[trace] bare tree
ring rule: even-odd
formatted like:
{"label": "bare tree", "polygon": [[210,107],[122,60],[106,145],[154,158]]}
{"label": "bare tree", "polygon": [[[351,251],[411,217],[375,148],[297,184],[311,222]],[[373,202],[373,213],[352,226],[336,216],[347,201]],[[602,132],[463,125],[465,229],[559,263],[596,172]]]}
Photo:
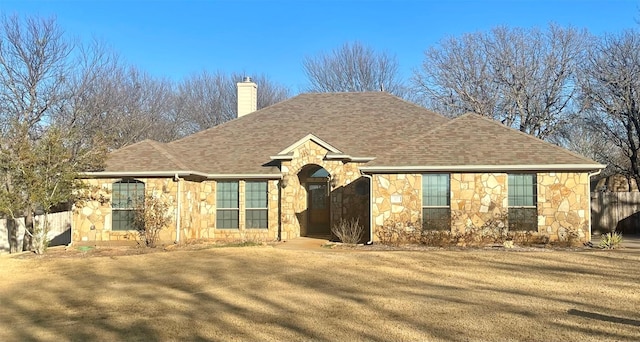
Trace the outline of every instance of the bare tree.
{"label": "bare tree", "polygon": [[414,74],[413,82],[416,90],[422,95],[425,105],[454,116],[470,111],[493,118],[529,134],[545,139],[553,137],[563,125],[572,120],[577,108],[574,104],[576,90],[574,86],[576,66],[583,52],[587,36],[583,31],[551,25],[547,30],[497,27],[489,32],[468,34],[458,38],[449,38],[426,51],[422,68]]}
{"label": "bare tree", "polygon": [[116,149],[148,138],[160,141],[168,141],[181,137],[178,126],[182,123],[180,118],[175,117],[173,109],[175,97],[173,83],[167,80],[155,78],[137,68],[121,63],[118,56],[98,42],[94,42],[92,45],[79,47],[75,64],[77,68],[70,77],[69,98],[65,106],[57,113],[56,122],[77,129],[80,133],[76,142],[80,145],[89,144],[97,137],[110,149]]}
{"label": "bare tree", "polygon": [[[227,74],[222,72],[211,73],[204,71],[188,78],[178,85],[175,103],[176,116],[185,118],[185,124],[181,133],[185,135],[215,126],[237,117],[237,96],[236,83],[242,80],[245,75],[238,73]],[[257,108],[261,109],[286,99],[290,96],[289,88],[272,81],[264,74],[251,77],[258,87]]]}
{"label": "bare tree", "polygon": [[[0,18],[0,127],[0,212],[12,219],[24,216],[26,225],[23,249],[31,249],[33,237],[40,243],[43,236],[34,230],[33,215],[37,206],[47,209],[52,207],[51,201],[60,201],[71,196],[76,183],[65,181],[74,179],[77,173],[90,164],[101,163],[104,153],[95,150],[79,151],[78,155],[70,152],[68,136],[63,135],[64,130],[54,125],[55,113],[66,106],[69,95],[69,85],[74,66],[70,59],[74,46],[64,38],[63,33],[54,20],[31,17],[21,20],[18,16]],[[17,246],[11,246],[11,251],[17,250]]]}
{"label": "bare tree", "polygon": [[378,53],[374,49],[359,42],[353,43],[346,43],[328,53],[321,53],[316,56],[306,57],[303,62],[303,70],[310,84],[306,91],[315,92],[349,92],[378,91],[383,90],[401,97],[405,96],[407,92],[398,72],[399,65],[396,58],[384,52]]}
{"label": "bare tree", "polygon": [[608,163],[621,173],[636,180],[640,185],[640,167],[639,163],[640,143],[640,32],[633,30],[629,30],[616,35],[606,35],[590,46],[588,55],[583,66],[583,76],[580,81],[582,95],[581,99],[593,131],[600,132],[608,142],[616,147],[617,151],[599,151],[599,158]]}

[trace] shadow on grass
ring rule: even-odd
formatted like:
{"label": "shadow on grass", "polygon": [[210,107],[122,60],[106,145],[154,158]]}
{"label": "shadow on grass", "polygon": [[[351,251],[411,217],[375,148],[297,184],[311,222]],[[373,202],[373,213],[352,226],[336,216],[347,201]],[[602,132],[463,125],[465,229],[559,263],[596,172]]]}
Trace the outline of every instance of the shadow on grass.
{"label": "shadow on grass", "polygon": [[[624,318],[640,301],[632,298],[618,310],[614,305],[591,305],[588,295],[562,294],[565,284],[594,295],[598,286],[608,286],[614,276],[626,271],[615,286],[635,286],[640,276],[637,268],[625,269],[622,257],[576,259],[570,254],[548,254],[484,252],[369,252],[361,253],[285,251],[266,248],[225,248],[193,251],[179,251],[112,258],[106,257],[51,260],[20,260],[25,271],[33,274],[17,276],[15,281],[0,283],[0,340],[199,340],[203,341],[242,340],[368,340],[372,341],[413,340],[571,340],[585,336],[606,340],[611,337],[633,340],[640,336],[635,323],[614,331],[600,318],[586,331],[578,313],[588,313],[587,308]],[[555,331],[544,330],[562,319]],[[512,283],[499,281],[510,277],[521,281]]]}
{"label": "shadow on grass", "polygon": [[574,309],[568,310],[568,314],[581,317],[602,321],[617,323],[628,325],[636,326],[640,327],[640,320],[631,319],[613,316],[607,315],[591,312]]}

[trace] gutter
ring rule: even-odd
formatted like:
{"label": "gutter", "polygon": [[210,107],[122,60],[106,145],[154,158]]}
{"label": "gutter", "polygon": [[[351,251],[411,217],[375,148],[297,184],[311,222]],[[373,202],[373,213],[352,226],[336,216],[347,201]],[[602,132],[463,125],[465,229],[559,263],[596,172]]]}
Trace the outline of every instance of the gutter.
{"label": "gutter", "polygon": [[185,177],[194,176],[209,179],[281,179],[283,174],[210,174],[194,171],[126,171],[122,172],[112,171],[104,171],[102,172],[89,172],[81,173],[80,176],[84,178],[108,178],[131,177],[172,177],[170,178],[179,177]]}
{"label": "gutter", "polygon": [[471,172],[490,171],[569,171],[583,170],[604,169],[607,165],[597,164],[553,164],[537,165],[456,165],[434,166],[361,166],[359,170],[369,172],[417,172],[440,171],[467,171]]}
{"label": "gutter", "polygon": [[369,197],[369,212],[370,210],[369,219],[369,224],[370,228],[369,241],[366,242],[366,245],[372,245],[373,243],[374,220],[373,219],[373,179],[371,175],[364,174],[361,170],[361,176],[364,177],[368,178],[370,182]]}
{"label": "gutter", "polygon": [[588,174],[589,186],[589,192],[588,190],[589,198],[589,213],[588,228],[589,240],[591,243],[592,229],[592,225],[591,204],[591,178],[600,174],[602,170],[603,169],[601,169],[596,171]]}

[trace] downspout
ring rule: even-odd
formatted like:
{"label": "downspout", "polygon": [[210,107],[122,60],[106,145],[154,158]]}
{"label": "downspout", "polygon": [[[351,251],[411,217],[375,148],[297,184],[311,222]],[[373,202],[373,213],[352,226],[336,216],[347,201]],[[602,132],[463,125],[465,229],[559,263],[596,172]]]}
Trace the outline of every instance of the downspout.
{"label": "downspout", "polygon": [[370,196],[369,201],[369,226],[370,228],[369,241],[366,242],[366,245],[372,245],[373,243],[373,236],[374,238],[373,231],[374,231],[373,220],[373,179],[371,175],[364,174],[361,170],[361,176],[364,177],[368,178],[370,183],[369,196]]}
{"label": "downspout", "polygon": [[282,189],[284,185],[283,183],[284,179],[280,179],[277,184],[278,190],[278,219],[277,236],[277,240],[279,243],[282,239]]}
{"label": "downspout", "polygon": [[588,195],[589,193],[589,215],[588,226],[589,242],[591,241],[592,231],[592,225],[591,204],[591,178],[600,174],[602,170],[600,168],[600,170],[590,173],[588,173],[589,186],[589,190]]}
{"label": "downspout", "polygon": [[177,203],[176,208],[176,243],[177,245],[180,241],[181,217],[181,184],[180,177],[176,173],[173,180],[177,183],[176,198]]}

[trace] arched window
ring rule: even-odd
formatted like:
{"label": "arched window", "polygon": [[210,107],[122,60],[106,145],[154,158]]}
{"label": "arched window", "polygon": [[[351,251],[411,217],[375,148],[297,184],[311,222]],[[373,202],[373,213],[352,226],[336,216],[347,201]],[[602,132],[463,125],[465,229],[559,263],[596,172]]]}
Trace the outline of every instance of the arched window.
{"label": "arched window", "polygon": [[123,179],[112,184],[112,230],[119,231],[134,230],[135,211],[143,207],[144,203],[145,186],[143,182],[131,179]]}

